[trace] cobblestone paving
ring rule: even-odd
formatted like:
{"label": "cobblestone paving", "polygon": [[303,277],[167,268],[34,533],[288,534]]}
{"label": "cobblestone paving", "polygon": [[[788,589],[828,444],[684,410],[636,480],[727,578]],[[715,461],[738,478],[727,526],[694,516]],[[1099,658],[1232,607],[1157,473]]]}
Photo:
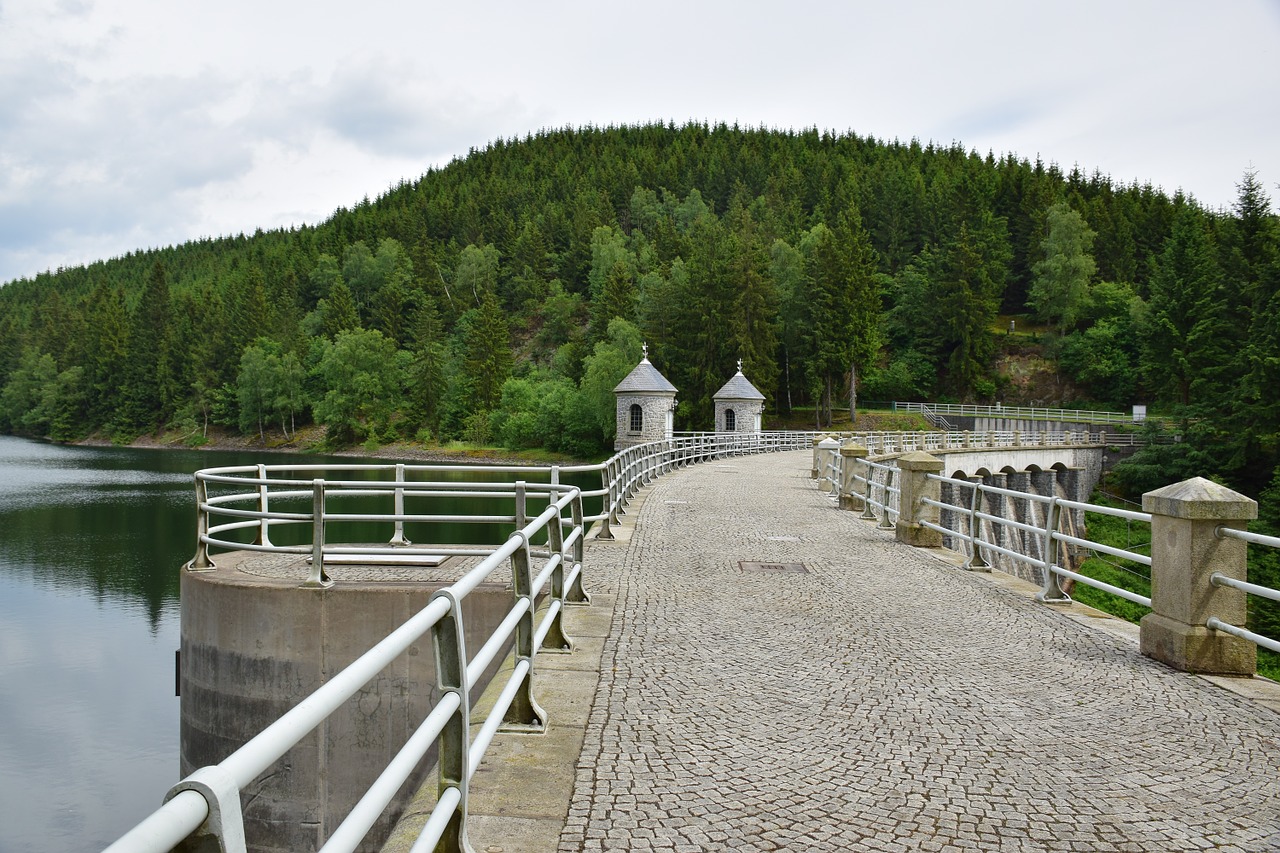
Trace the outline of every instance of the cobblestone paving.
{"label": "cobblestone paving", "polygon": [[[629,544],[592,544],[589,556],[590,588],[619,595],[560,850],[697,851],[780,850],[1280,851],[1280,715],[1140,656],[1133,646],[891,541],[891,535],[834,508],[808,480],[808,453],[784,453],[713,462],[662,478],[652,486]],[[809,573],[742,571],[738,561],[804,563]]]}

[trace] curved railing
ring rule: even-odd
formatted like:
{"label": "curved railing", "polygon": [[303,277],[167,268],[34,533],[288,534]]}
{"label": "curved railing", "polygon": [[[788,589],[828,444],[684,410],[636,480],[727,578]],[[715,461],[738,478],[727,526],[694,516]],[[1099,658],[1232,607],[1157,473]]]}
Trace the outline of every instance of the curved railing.
{"label": "curved railing", "polygon": [[[222,850],[245,849],[240,793],[414,643],[430,633],[434,650],[440,697],[417,730],[323,846],[324,851],[354,851],[428,751],[439,746],[440,797],[413,849],[459,849],[469,785],[497,729],[504,724],[527,731],[543,723],[529,685],[539,649],[570,647],[560,620],[565,606],[585,603],[583,548],[589,524],[597,523],[596,535],[606,539],[635,492],[659,475],[686,465],[737,455],[800,448],[812,444],[810,433],[709,433],[683,435],[626,449],[600,464],[567,466],[478,466],[390,464],[231,466],[196,473],[197,513],[196,553],[184,571],[212,571],[217,552],[234,550],[293,556],[309,565],[303,586],[329,586],[326,567],[343,562],[413,565],[456,555],[482,559],[459,580],[435,594],[426,607],[219,764],[199,769],[172,788],[163,806],[107,849],[113,853],[165,852],[199,835],[215,837]],[[470,660],[464,656],[462,602],[503,565],[510,568],[513,593],[512,607]],[[515,665],[484,725],[470,738],[470,690],[509,644],[514,646]],[[501,545],[414,544],[408,535],[430,523],[514,527],[514,531]],[[511,511],[493,511],[491,502],[471,513],[429,511],[434,500],[500,502]],[[600,473],[601,489],[586,491],[561,481],[563,476]],[[516,482],[450,482],[442,477],[459,474],[510,477]],[[601,499],[601,511],[587,517],[583,499]]]}
{"label": "curved railing", "polygon": [[[214,837],[221,850],[245,849],[240,793],[419,639],[430,633],[441,696],[416,731],[327,841],[324,851],[354,851],[431,747],[439,745],[441,797],[419,838],[424,849],[434,849],[440,839],[460,836],[470,780],[500,724],[535,727],[542,723],[529,686],[538,649],[569,646],[560,624],[564,606],[589,600],[582,586],[584,529],[581,492],[574,487],[508,487],[520,502],[536,495],[547,499],[547,507],[531,520],[512,516],[522,526],[455,583],[437,592],[423,609],[219,764],[201,768],[171,789],[162,807],[107,849],[113,853],[170,850],[196,834]],[[378,557],[385,548],[330,548],[324,544],[323,528],[336,517],[326,509],[327,486],[356,481],[316,481],[311,492],[315,505],[313,513],[274,511],[269,501],[296,497],[295,481],[258,477],[249,479],[265,509],[241,509],[234,506],[246,493],[200,501],[204,519],[216,514],[233,520],[205,526],[200,536],[201,550],[186,569],[193,572],[209,568],[208,546],[235,544],[219,538],[220,534],[253,525],[262,540],[245,547],[254,550],[304,554],[298,547],[270,545],[271,525],[308,524],[320,532],[310,547],[313,563],[309,583],[324,583],[323,559],[339,554]],[[464,654],[463,601],[501,566],[510,567],[514,601],[506,616],[469,661]],[[488,720],[472,740],[469,730],[471,688],[510,642],[514,644],[515,665]],[[399,479],[392,482],[360,482],[349,491],[410,495],[413,489]],[[218,473],[202,472],[197,484],[241,484],[234,473],[221,468]],[[372,520],[396,524],[413,519],[409,514],[374,515]],[[536,601],[549,589],[548,603],[534,620]]]}

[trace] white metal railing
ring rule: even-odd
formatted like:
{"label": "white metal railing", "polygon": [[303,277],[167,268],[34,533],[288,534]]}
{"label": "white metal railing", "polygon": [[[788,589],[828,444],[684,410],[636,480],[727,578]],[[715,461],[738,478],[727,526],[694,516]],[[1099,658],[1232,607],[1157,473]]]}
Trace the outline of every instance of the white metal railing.
{"label": "white metal railing", "polygon": [[[171,789],[163,806],[107,848],[110,853],[145,853],[170,850],[198,832],[216,837],[223,850],[244,850],[240,792],[360,690],[412,644],[431,633],[440,697],[410,739],[326,842],[322,851],[354,851],[430,748],[439,746],[440,797],[413,849],[458,849],[470,781],[500,725],[536,727],[531,678],[538,649],[568,647],[561,623],[564,606],[589,601],[582,586],[584,543],[588,525],[597,521],[603,539],[638,489],[659,475],[689,464],[743,454],[808,448],[812,433],[765,433],[696,433],[631,447],[598,464],[569,466],[475,466],[389,464],[238,466],[197,471],[197,548],[185,571],[209,570],[217,550],[245,550],[308,557],[311,563],[303,586],[328,586],[325,566],[342,560],[409,565],[448,555],[484,558],[458,581],[434,595],[427,606],[222,762],[196,771]],[[503,565],[510,567],[514,602],[510,610],[469,661],[464,657],[462,601]],[[414,545],[406,534],[414,526],[436,523],[514,526],[515,530],[500,546],[482,547],[440,543]],[[469,740],[470,689],[508,645],[514,645],[515,665],[483,727]],[[426,512],[434,499],[498,499],[514,503],[512,512]],[[353,537],[366,541],[369,526],[384,530],[385,544],[335,540],[335,527],[353,521],[366,526]],[[561,481],[562,476],[595,472],[603,478],[600,490],[586,491]],[[515,482],[452,482],[439,478],[460,473],[480,474],[518,478]],[[601,512],[588,517],[584,512],[584,499],[601,498]],[[530,520],[528,504],[545,499],[547,508]],[[535,604],[546,589],[551,591],[535,625]],[[277,543],[272,537],[303,539],[298,545]],[[362,499],[376,506],[350,505]]]}
{"label": "white metal railing", "polygon": [[896,520],[900,517],[901,487],[895,484],[895,476],[899,473],[895,464],[890,463],[879,463],[866,460],[867,475],[853,474],[854,481],[862,484],[864,509],[862,517],[868,520],[879,519],[878,527],[885,529],[892,529]]}
{"label": "white metal railing", "polygon": [[[1212,617],[1206,622],[1206,627],[1228,633],[1254,643],[1273,652],[1280,653],[1280,642],[1224,621],[1216,617]],[[1273,601],[1280,602],[1280,591],[1228,577],[1215,571],[1210,578],[1212,585],[1232,588]],[[1267,536],[1227,527],[1218,527],[1216,532],[1219,537],[1241,540],[1247,543],[1273,548],[1280,548],[1280,537]]]}
{"label": "white metal railing", "polygon": [[[170,850],[197,832],[216,837],[222,850],[244,850],[244,832],[240,793],[414,643],[430,632],[435,656],[440,697],[414,734],[326,842],[323,851],[354,851],[416,766],[433,746],[439,744],[441,797],[417,842],[430,850],[465,820],[465,801],[470,779],[500,723],[532,725],[525,717],[536,708],[529,687],[536,653],[545,644],[567,644],[560,624],[564,605],[588,601],[582,586],[584,528],[581,492],[573,487],[530,487],[508,487],[520,508],[531,495],[547,497],[548,506],[509,537],[455,583],[435,593],[428,605],[219,764],[201,768],[171,789],[163,806],[106,849],[112,853]],[[311,523],[321,532],[313,543],[311,582],[323,582],[323,558],[340,552],[324,545],[323,524],[336,516],[326,511],[324,480],[313,486],[314,518],[298,518],[306,513],[271,511],[268,497],[281,482],[255,476],[252,496],[268,505],[266,510],[234,510],[228,501],[202,501],[202,514],[219,513],[237,519],[220,525],[202,524],[202,553],[186,568],[198,572],[207,561],[207,545],[229,545],[216,535],[252,523],[269,543],[270,524]],[[464,655],[462,601],[503,565],[510,567],[514,602],[506,616],[469,662]],[[469,733],[470,689],[508,643],[514,643],[516,664],[488,721],[472,740]],[[369,492],[411,493],[400,476],[392,482],[353,481],[352,493]],[[549,588],[548,603],[536,625],[532,616],[539,596]],[[203,472],[197,483],[220,482],[230,475]],[[398,524],[413,517],[399,512],[375,519]],[[289,547],[258,543],[254,550],[296,551]],[[545,538],[545,548],[534,547],[535,539]],[[343,549],[349,553],[365,553],[364,549]]]}
{"label": "white metal railing", "polygon": [[895,402],[891,404],[894,411],[915,412],[923,415],[998,418],[1066,423],[1130,425],[1143,422],[1142,418],[1137,419],[1130,413],[1036,407],[935,403]]}
{"label": "white metal railing", "polygon": [[834,495],[839,493],[843,475],[843,463],[839,451],[840,444],[852,442],[866,448],[869,457],[885,457],[918,450],[933,453],[950,451],[1021,448],[1115,446],[1115,438],[1125,442],[1134,437],[1127,434],[1078,432],[1030,431],[915,431],[911,432],[858,432],[829,434],[836,442],[822,451],[815,447],[815,478],[823,481],[824,488]]}
{"label": "white metal railing", "polygon": [[[880,528],[893,529],[903,520],[942,535],[944,543],[959,544],[966,556],[965,569],[989,571],[998,559],[1031,567],[1043,585],[1036,599],[1045,602],[1070,602],[1059,581],[1064,578],[1146,607],[1152,607],[1152,598],[1090,577],[1067,566],[1083,552],[1119,558],[1153,570],[1153,556],[1091,540],[1079,534],[1086,512],[1150,525],[1153,514],[988,485],[972,480],[925,474],[925,480],[937,484],[940,499],[918,494],[918,510],[935,509],[937,521],[923,515],[902,519],[900,489],[892,485],[899,474],[894,456],[907,446],[951,440],[930,438],[925,441],[883,442],[878,445],[882,461],[860,458],[850,472],[844,470],[838,441],[816,452],[815,467],[822,488],[862,506],[862,519],[878,520]],[[1208,629],[1229,634],[1280,654],[1280,641],[1228,622],[1214,615],[1197,622]],[[1280,603],[1280,591],[1215,572],[1208,578],[1211,584]],[[1224,525],[1216,527],[1216,536],[1262,547],[1280,548],[1280,537],[1267,536]],[[1110,436],[1089,436],[1093,443]]]}
{"label": "white metal railing", "polygon": [[[956,504],[924,497],[920,503],[936,508],[958,522],[954,525],[945,525],[921,518],[919,524],[967,545],[967,568],[988,568],[990,564],[983,552],[1030,566],[1041,575],[1042,588],[1036,599],[1043,601],[1060,602],[1070,600],[1058,581],[1064,577],[1147,607],[1151,606],[1151,598],[1097,580],[1061,565],[1074,548],[1105,554],[1151,567],[1150,556],[1084,539],[1068,531],[1069,512],[1088,512],[1150,523],[1151,514],[1073,501],[1057,496],[1047,496],[930,474],[927,479],[952,488],[952,494],[968,490],[969,499]],[[1023,502],[1022,512],[1012,508],[1015,501]],[[999,514],[983,509],[984,506],[1001,508]],[[1017,521],[1018,515],[1030,521]]]}
{"label": "white metal railing", "polygon": [[632,446],[621,451],[600,465],[565,467],[565,472],[600,470],[603,482],[601,514],[587,518],[601,523],[599,538],[612,538],[611,525],[616,525],[627,504],[639,489],[657,476],[685,465],[746,454],[810,448],[815,432],[778,432],[752,433],[682,433],[665,440]]}

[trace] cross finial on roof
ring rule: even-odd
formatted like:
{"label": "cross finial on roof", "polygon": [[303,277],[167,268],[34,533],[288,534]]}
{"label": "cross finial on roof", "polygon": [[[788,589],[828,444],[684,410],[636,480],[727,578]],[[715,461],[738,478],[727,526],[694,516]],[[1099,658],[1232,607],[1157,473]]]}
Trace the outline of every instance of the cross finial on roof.
{"label": "cross finial on roof", "polygon": [[743,372],[742,371],[743,360],[740,357],[737,362],[737,368],[739,373]]}
{"label": "cross finial on roof", "polygon": [[648,350],[647,342],[642,344],[643,360],[647,360]]}

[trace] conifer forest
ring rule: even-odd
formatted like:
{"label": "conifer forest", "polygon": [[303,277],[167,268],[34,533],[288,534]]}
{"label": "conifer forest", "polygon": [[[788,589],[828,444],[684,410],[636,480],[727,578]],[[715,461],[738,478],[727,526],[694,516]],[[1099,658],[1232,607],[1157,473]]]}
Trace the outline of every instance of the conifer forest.
{"label": "conifer forest", "polygon": [[[676,429],[710,429],[713,394],[743,362],[743,372],[767,397],[766,421],[803,415],[818,427],[857,400],[934,400],[1116,409],[1147,403],[1182,440],[1152,445],[1121,471],[1121,486],[1135,493],[1193,475],[1211,476],[1280,508],[1280,230],[1261,176],[1245,171],[1232,209],[1210,211],[1188,197],[1074,168],[944,146],[807,130],[781,131],[699,123],[544,130],[521,139],[502,139],[310,226],[197,241],[37,275],[0,286],[0,431],[64,441],[94,436],[124,441],[175,430],[197,442],[213,428],[280,445],[308,425],[321,426],[328,447],[399,440],[450,441],[599,458],[614,440],[614,385],[634,366],[646,341],[650,359],[680,390]],[[1051,365],[1056,396],[1022,400],[1006,366],[1021,351]]]}

